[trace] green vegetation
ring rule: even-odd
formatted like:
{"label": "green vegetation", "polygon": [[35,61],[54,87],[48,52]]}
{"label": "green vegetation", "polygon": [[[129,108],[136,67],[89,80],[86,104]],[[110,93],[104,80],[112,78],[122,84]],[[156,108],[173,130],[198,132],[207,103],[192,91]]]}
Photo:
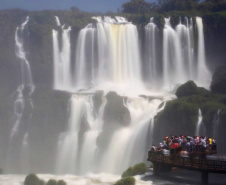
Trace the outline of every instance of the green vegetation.
{"label": "green vegetation", "polygon": [[199,87],[197,87],[197,86],[193,81],[189,81],[179,87],[176,92],[176,96],[179,98],[185,97],[193,95],[199,95],[203,97],[208,97],[210,96],[210,92],[207,90],[203,88]]}
{"label": "green vegetation", "polygon": [[225,94],[226,94],[226,66],[219,66],[216,70],[213,76],[213,79],[211,84],[211,88],[212,92],[216,93]]}
{"label": "green vegetation", "polygon": [[122,179],[117,181],[114,185],[135,185],[135,179],[132,177],[124,177],[126,178],[122,178]]}
{"label": "green vegetation", "polygon": [[26,176],[24,183],[24,185],[39,185],[40,180],[39,179],[37,176],[38,175],[32,174],[30,174]]}
{"label": "green vegetation", "polygon": [[61,180],[59,180],[56,185],[67,185],[65,181]]}
{"label": "green vegetation", "polygon": [[46,185],[57,185],[57,181],[53,179],[50,179],[47,183]]}
{"label": "green vegetation", "polygon": [[144,174],[147,170],[147,168],[145,164],[144,163],[140,163],[133,166],[134,167],[129,167],[124,173],[123,171],[122,178],[123,178],[132,176]]}
{"label": "green vegetation", "polygon": [[[219,113],[220,127],[219,135],[222,136],[221,130],[224,130],[226,127],[226,94],[225,87],[226,67],[222,66],[217,69],[213,76],[211,90],[212,88],[212,92],[209,91],[203,88],[198,87],[193,81],[189,81],[178,88],[176,94],[178,98],[167,103],[163,111],[160,112],[156,117],[156,122],[154,130],[154,138],[160,139],[159,136],[163,137],[168,134],[173,134],[178,135],[182,134],[187,135],[191,135],[195,134],[198,118],[198,109],[201,109],[204,124],[206,125],[206,134],[213,138],[214,120]],[[221,149],[222,151],[224,147],[223,143],[219,143],[222,144]]]}
{"label": "green vegetation", "polygon": [[65,181],[61,180],[57,181],[53,179],[50,179],[47,183],[43,180],[38,178],[38,176],[34,174],[30,174],[26,176],[24,183],[24,185],[67,185],[67,183]]}

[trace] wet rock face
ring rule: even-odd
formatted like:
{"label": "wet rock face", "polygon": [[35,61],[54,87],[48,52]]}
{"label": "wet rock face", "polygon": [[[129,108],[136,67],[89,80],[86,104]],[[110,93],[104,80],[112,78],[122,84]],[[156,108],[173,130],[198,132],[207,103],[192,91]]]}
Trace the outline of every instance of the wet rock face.
{"label": "wet rock face", "polygon": [[209,91],[202,87],[198,87],[194,82],[195,81],[189,81],[184,84],[178,87],[177,91],[176,92],[176,96],[179,98],[188,97],[194,95],[199,95],[204,97],[208,97],[212,94]]}
{"label": "wet rock face", "polygon": [[176,96],[179,98],[187,96],[189,96],[197,94],[197,85],[192,81],[188,81],[188,82],[184,84],[179,87],[178,88],[176,92]]}
{"label": "wet rock face", "polygon": [[222,65],[224,66],[219,66],[215,71],[212,79],[211,86],[211,90],[213,93],[226,94],[226,65]]}
{"label": "wet rock face", "polygon": [[95,112],[95,114],[98,114],[101,106],[103,102],[102,97],[103,99],[103,91],[96,91],[94,94],[92,99],[93,99],[94,108]]}
{"label": "wet rock face", "polygon": [[98,136],[97,141],[97,145],[102,149],[107,147],[115,131],[123,127],[129,126],[131,119],[129,110],[124,106],[123,101],[123,97],[122,97],[118,95],[114,92],[109,92],[106,96],[107,103],[106,104],[104,111],[104,115],[103,119],[104,121],[103,132]]}
{"label": "wet rock face", "polygon": [[131,120],[130,113],[128,109],[124,106],[123,102],[123,98],[115,93],[116,92],[109,92],[106,96],[107,102],[104,112],[104,125],[107,126],[112,124],[117,125],[123,126],[127,126],[130,124]]}

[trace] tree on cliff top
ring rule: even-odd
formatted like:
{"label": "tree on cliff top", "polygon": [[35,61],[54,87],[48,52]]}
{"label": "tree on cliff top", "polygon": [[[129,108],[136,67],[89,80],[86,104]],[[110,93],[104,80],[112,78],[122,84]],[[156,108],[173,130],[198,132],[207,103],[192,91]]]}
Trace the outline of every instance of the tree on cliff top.
{"label": "tree on cliff top", "polygon": [[151,11],[156,9],[157,5],[156,3],[149,3],[144,0],[132,0],[129,2],[127,2],[122,5],[122,12],[125,13],[138,13],[136,14],[149,13]]}

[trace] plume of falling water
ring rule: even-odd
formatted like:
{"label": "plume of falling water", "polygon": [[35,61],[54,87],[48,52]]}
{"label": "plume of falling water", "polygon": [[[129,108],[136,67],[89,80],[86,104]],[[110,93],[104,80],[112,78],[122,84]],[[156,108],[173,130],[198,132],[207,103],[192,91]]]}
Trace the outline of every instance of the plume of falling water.
{"label": "plume of falling water", "polygon": [[213,123],[213,137],[217,139],[218,141],[219,136],[218,138],[219,132],[220,118],[220,113],[221,111],[220,108],[214,116]]}
{"label": "plume of falling water", "polygon": [[[35,87],[33,83],[31,71],[29,62],[26,57],[26,53],[24,47],[23,35],[25,27],[29,20],[28,16],[25,21],[16,29],[15,37],[15,41],[16,55],[20,61],[21,79],[21,83],[17,89],[15,95],[14,107],[14,111],[13,116],[11,121],[13,126],[12,126],[9,143],[9,149],[7,162],[6,166],[6,170],[9,171],[13,170],[14,166],[13,162],[14,163],[18,163],[17,158],[19,157],[15,157],[14,154],[15,153],[20,156],[19,159],[19,165],[17,166],[17,170],[28,171],[28,149],[29,145],[28,140],[29,134],[28,134],[30,122],[32,116],[33,104],[31,96],[34,91]],[[25,108],[29,111],[29,116],[25,119],[26,116],[24,114]],[[12,146],[17,142],[17,147],[15,148]],[[27,102],[27,104],[24,103]]]}
{"label": "plume of falling water", "polygon": [[[105,16],[103,20],[101,17],[93,17],[98,22],[95,24],[90,24],[80,31],[78,38],[76,53],[75,81],[76,90],[81,89],[89,89],[95,84],[96,88],[107,89],[108,87],[113,88],[112,90],[128,87],[132,88],[135,84],[141,86],[142,86],[140,53],[139,49],[138,34],[137,28],[133,24],[129,23],[126,19],[121,17],[117,17],[114,19]],[[96,56],[94,53],[97,44],[97,49]],[[94,58],[98,58],[96,62]],[[95,45],[94,41],[98,42]]]}
{"label": "plume of falling water", "polygon": [[[157,114],[159,112],[164,108],[164,106],[159,109],[158,110],[158,106],[163,102],[161,100],[155,99],[151,101],[142,98],[138,98],[134,99],[129,99],[125,101],[125,105],[129,110],[132,116],[131,126],[122,128],[115,132],[101,161],[100,172],[107,172],[119,174],[130,166],[145,160],[146,153],[151,144],[149,140],[147,143],[147,138],[149,134],[150,124],[152,120]],[[120,142],[118,142],[118,138],[120,138]]]}
{"label": "plume of falling water", "polygon": [[147,52],[146,50],[147,59],[146,59],[148,62],[147,69],[145,70],[148,70],[147,74],[144,75],[149,76],[148,78],[149,84],[150,82],[152,86],[154,86],[157,84],[154,84],[159,82],[158,78],[159,80],[158,72],[156,54],[156,35],[157,27],[155,23],[153,22],[154,18],[151,18],[150,21],[150,23],[145,26],[145,32],[146,40],[145,38],[146,44]]}
{"label": "plume of falling water", "polygon": [[201,86],[205,86],[203,87],[209,88],[209,85],[211,81],[211,74],[207,67],[206,63],[205,50],[204,36],[203,25],[202,18],[198,17],[196,17],[196,21],[198,32],[198,48],[197,69],[197,83]]}
{"label": "plume of falling water", "polygon": [[92,81],[95,80],[94,76],[96,75],[95,74],[93,70],[95,69],[94,56],[94,35],[96,30],[95,29],[92,24],[90,24],[80,31],[78,38],[76,56],[76,62],[75,71],[76,69],[75,75],[76,85],[77,89],[83,89],[87,88],[92,85]]}
{"label": "plume of falling water", "polygon": [[59,35],[59,31],[53,29],[52,32],[53,43],[53,47],[54,73],[54,89],[61,90],[68,90],[68,92],[71,88],[71,79],[72,75],[71,68],[71,50],[70,37],[71,27],[65,28],[62,26],[61,25],[58,17],[56,16],[55,15],[57,26],[61,26],[62,31],[62,46],[60,51],[59,42],[60,44],[59,39],[60,39]]}
{"label": "plume of falling water", "polygon": [[[94,169],[95,155],[96,150],[97,146],[96,143],[96,139],[100,132],[102,128],[102,122],[103,108],[105,104],[104,102],[100,109],[99,113],[95,119],[94,116],[94,109],[92,101],[92,96],[86,95],[73,95],[70,101],[70,112],[71,112],[69,120],[68,130],[59,137],[58,146],[56,169],[57,169],[57,173],[86,173]],[[87,128],[88,126],[88,130],[84,134],[83,141],[83,145],[79,149],[79,135],[85,123]],[[79,157],[80,152],[81,154],[80,160]]]}
{"label": "plume of falling water", "polygon": [[195,132],[196,136],[198,136],[200,135],[200,130],[202,122],[202,118],[203,120],[201,109],[199,109],[198,112],[198,120],[196,128],[196,134]]}
{"label": "plume of falling water", "polygon": [[[185,82],[186,78],[186,73],[184,65],[184,61],[182,55],[182,48],[180,39],[179,35],[172,27],[170,23],[170,18],[165,18],[165,24],[163,32],[163,76],[164,84],[165,88],[171,88],[171,85],[173,85],[177,83],[181,83]],[[180,28],[184,28],[183,26],[179,26],[178,29],[180,33]]]}

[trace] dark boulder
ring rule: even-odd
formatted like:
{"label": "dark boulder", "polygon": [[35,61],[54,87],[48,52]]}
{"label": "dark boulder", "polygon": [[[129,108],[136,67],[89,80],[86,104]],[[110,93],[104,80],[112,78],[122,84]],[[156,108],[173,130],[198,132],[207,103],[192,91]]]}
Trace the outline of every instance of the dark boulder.
{"label": "dark boulder", "polygon": [[40,181],[38,177],[36,177],[38,176],[34,174],[30,174],[26,176],[24,183],[24,185],[39,185],[39,181]]}
{"label": "dark boulder", "polygon": [[112,124],[118,124],[124,126],[128,126],[130,123],[131,119],[129,110],[124,106],[123,102],[123,98],[116,93],[114,92],[110,92],[106,95],[107,103],[105,107],[104,114],[104,119],[105,125]]}
{"label": "dark boulder", "polygon": [[53,179],[50,179],[47,183],[46,185],[57,185],[57,181]]}
{"label": "dark boulder", "polygon": [[132,177],[125,177],[127,178],[122,178],[122,179],[117,181],[114,185],[135,185],[135,179]]}
{"label": "dark boulder", "polygon": [[177,91],[176,92],[176,96],[179,98],[186,97],[194,95],[198,95],[206,97],[210,96],[211,92],[202,87],[198,87],[194,82],[195,81],[189,81],[184,84],[178,87]]}
{"label": "dark boulder", "polygon": [[226,65],[221,66],[217,67],[213,75],[212,81],[211,83],[211,87],[210,87],[212,92],[215,93],[226,94]]}
{"label": "dark boulder", "polygon": [[179,98],[189,96],[198,94],[197,93],[197,88],[198,88],[196,84],[192,81],[189,81],[179,87],[178,88],[176,92],[176,96]]}

